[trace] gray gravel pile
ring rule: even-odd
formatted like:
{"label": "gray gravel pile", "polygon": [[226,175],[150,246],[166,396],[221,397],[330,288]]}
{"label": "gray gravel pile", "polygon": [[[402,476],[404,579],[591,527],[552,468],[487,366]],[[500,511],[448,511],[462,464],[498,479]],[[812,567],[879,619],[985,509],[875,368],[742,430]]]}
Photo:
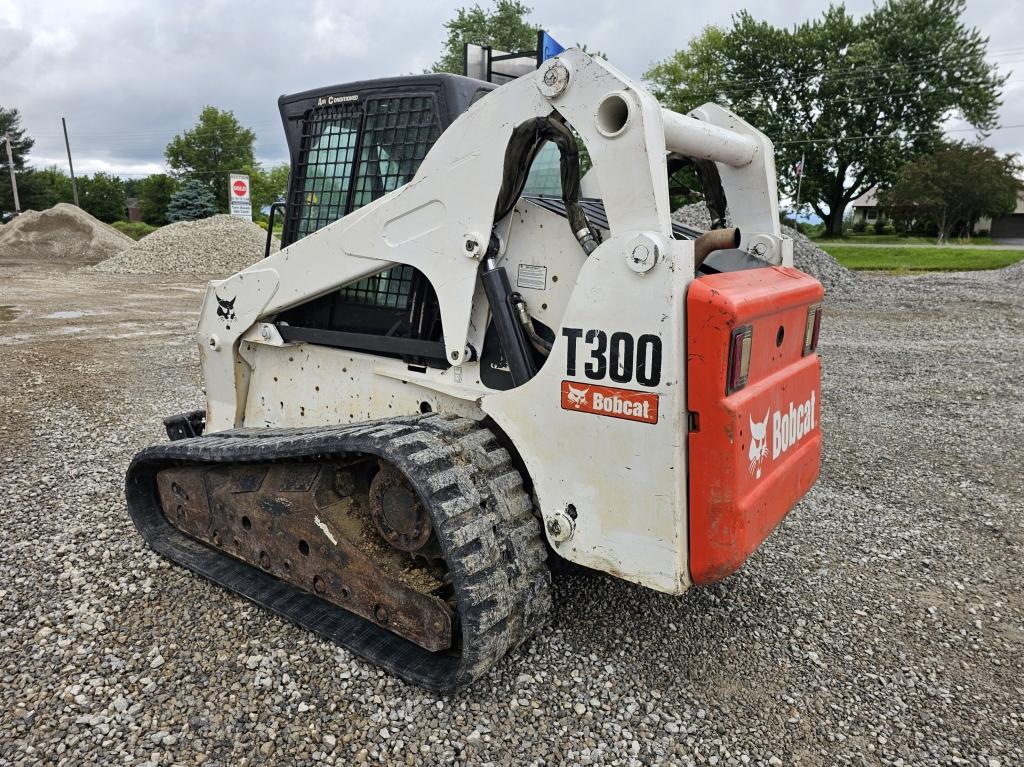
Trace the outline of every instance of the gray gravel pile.
{"label": "gray gravel pile", "polygon": [[[91,268],[98,272],[118,274],[165,274],[230,275],[250,266],[263,257],[267,232],[255,224],[229,215],[216,215],[199,221],[180,222],[163,227],[134,243],[119,254]],[[271,252],[279,250],[279,241],[274,237]]]}
{"label": "gray gravel pile", "polygon": [[[123,498],[123,472],[136,449],[165,437],[158,418],[202,405],[193,334],[200,293],[169,283],[75,272],[62,281],[9,277],[4,298],[25,310],[6,332],[31,332],[59,321],[44,318],[52,305],[90,310],[93,333],[6,347],[0,373],[0,721],[1,765],[419,765],[668,765],[742,767],[865,765],[1015,767],[1024,763],[1024,513],[1022,486],[1024,402],[1024,300],[1019,289],[973,275],[862,278],[853,297],[832,301],[822,329],[824,462],[818,484],[742,569],[723,583],[674,598],[604,577],[567,576],[556,579],[554,626],[471,688],[447,699],[408,686],[341,650],[162,559],[144,546],[127,518]],[[111,340],[100,333],[105,321],[113,331],[128,321],[176,331],[178,336]]]}
{"label": "gray gravel pile", "polygon": [[1024,282],[1024,259],[1001,269],[999,272],[1000,277],[1016,282]]}
{"label": "gray gravel pile", "polygon": [[[830,255],[816,245],[807,237],[793,228],[783,225],[782,232],[793,240],[794,256],[794,266],[819,280],[830,294],[848,289],[857,278]],[[706,230],[710,225],[710,218],[703,202],[680,207],[672,214],[673,220],[696,229]]]}
{"label": "gray gravel pile", "polygon": [[77,206],[64,203],[59,203],[52,208],[41,211],[26,211],[0,229],[0,257],[20,259],[56,260],[92,263],[108,258],[133,243],[132,239],[94,217]]}

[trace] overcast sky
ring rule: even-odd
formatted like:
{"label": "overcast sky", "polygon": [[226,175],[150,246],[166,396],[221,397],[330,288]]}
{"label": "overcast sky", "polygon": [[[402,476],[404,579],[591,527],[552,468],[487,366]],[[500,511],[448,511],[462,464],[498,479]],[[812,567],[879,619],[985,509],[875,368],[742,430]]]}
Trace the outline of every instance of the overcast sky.
{"label": "overcast sky", "polygon": [[[77,172],[104,170],[131,177],[163,170],[163,148],[174,135],[192,126],[204,104],[232,110],[239,120],[257,133],[256,158],[269,164],[287,160],[276,100],[280,94],[362,79],[420,72],[437,59],[444,39],[443,25],[455,8],[470,1],[314,0],[301,4],[255,0],[117,0],[0,0],[0,105],[20,109],[27,132],[37,141],[29,159],[33,165],[67,164],[60,131],[60,116],[67,116]],[[638,79],[650,64],[683,46],[707,24],[725,24],[744,3],[677,0],[626,3],[619,0],[536,0],[531,20],[566,45],[579,41],[606,53],[613,64]],[[990,58],[1013,75],[1004,92],[1000,129],[987,140],[1000,151],[1024,151],[1024,0],[969,0],[966,19],[990,37]],[[762,0],[746,4],[756,16],[782,26],[819,14],[828,3],[805,0]],[[870,9],[870,0],[852,0],[846,4],[854,14]]]}

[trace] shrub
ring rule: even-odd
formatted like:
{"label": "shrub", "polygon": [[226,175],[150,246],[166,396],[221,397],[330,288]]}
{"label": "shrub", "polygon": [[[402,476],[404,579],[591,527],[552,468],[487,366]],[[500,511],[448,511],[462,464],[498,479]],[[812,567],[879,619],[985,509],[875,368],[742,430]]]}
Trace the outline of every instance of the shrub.
{"label": "shrub", "polygon": [[167,211],[167,219],[172,222],[202,219],[214,215],[217,211],[216,201],[212,192],[201,182],[197,180],[190,180],[171,196]]}
{"label": "shrub", "polygon": [[990,230],[986,229],[980,229],[975,233],[975,237],[986,238],[990,236]]}
{"label": "shrub", "polygon": [[852,228],[855,233],[861,233],[865,232],[866,228],[866,223],[862,218],[854,223]]}
{"label": "shrub", "polygon": [[138,240],[157,230],[158,227],[150,225],[144,222],[138,222],[116,221],[111,224],[112,227],[135,240]]}

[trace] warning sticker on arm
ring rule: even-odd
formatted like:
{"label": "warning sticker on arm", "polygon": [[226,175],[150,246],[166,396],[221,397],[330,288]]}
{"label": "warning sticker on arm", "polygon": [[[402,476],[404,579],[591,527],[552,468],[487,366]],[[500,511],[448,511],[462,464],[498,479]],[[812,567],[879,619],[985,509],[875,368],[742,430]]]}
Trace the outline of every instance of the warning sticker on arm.
{"label": "warning sticker on arm", "polygon": [[546,290],[547,267],[539,265],[520,264],[518,268],[517,281],[517,287],[522,288],[538,290]]}

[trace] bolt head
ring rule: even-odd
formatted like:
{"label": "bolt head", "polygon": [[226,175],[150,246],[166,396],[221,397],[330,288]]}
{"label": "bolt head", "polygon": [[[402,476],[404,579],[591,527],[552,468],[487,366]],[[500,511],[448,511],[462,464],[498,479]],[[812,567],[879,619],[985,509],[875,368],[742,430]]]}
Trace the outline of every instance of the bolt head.
{"label": "bolt head", "polygon": [[561,95],[565,90],[568,85],[571,76],[570,71],[566,63],[557,58],[549,62],[541,77],[541,80],[538,86],[543,95],[552,98]]}
{"label": "bolt head", "polygon": [[660,257],[660,249],[657,241],[646,235],[639,235],[630,243],[626,245],[625,259],[628,268],[637,273],[646,273],[656,266]]}

